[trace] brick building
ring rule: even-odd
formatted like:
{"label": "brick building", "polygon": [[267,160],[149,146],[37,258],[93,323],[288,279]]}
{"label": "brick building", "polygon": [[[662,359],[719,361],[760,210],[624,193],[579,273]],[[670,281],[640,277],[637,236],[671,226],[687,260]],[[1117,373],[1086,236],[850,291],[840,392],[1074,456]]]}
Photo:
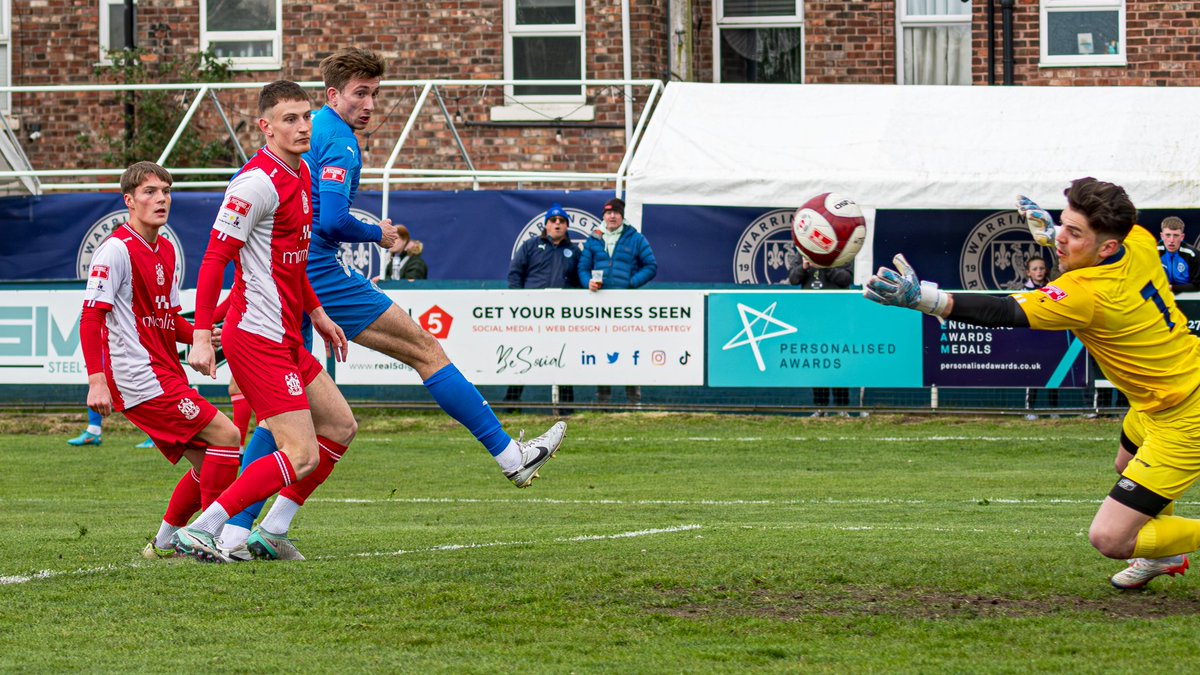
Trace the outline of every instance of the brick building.
{"label": "brick building", "polygon": [[[377,0],[348,3],[279,0],[137,0],[132,34],[150,81],[165,77],[166,65],[207,48],[231,60],[233,81],[316,80],[319,60],[339,46],[351,43],[377,50],[390,60],[388,79],[620,79],[956,85],[960,84],[1193,86],[1200,83],[1200,2],[1127,0]],[[402,167],[463,168],[465,160],[453,137],[456,132],[476,169],[614,172],[626,147],[625,90],[611,86],[440,87],[444,115],[434,100],[427,103],[399,159]],[[0,0],[0,85],[82,84],[117,81],[112,71],[103,74],[106,50],[126,44],[125,0]],[[34,168],[100,167],[125,126],[120,97],[92,92],[71,94],[16,93],[0,99]],[[397,87],[387,91],[368,134],[363,137],[368,166],[382,166],[417,99],[416,87]],[[258,146],[252,91],[223,92],[218,96],[245,149]],[[213,106],[202,105],[189,133],[217,143],[228,136]],[[649,90],[631,89],[635,120]],[[182,112],[189,101],[177,94],[165,102]],[[168,158],[168,166],[187,166],[188,157]]]}

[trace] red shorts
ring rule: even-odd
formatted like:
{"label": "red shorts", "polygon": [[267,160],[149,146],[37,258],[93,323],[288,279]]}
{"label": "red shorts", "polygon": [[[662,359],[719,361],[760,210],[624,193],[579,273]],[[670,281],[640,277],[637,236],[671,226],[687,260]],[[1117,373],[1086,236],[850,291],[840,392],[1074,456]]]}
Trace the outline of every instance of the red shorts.
{"label": "red shorts", "polygon": [[321,364],[301,346],[276,343],[261,336],[242,330],[236,326],[228,326],[222,332],[222,346],[233,377],[258,419],[263,420],[283,413],[310,409],[304,388],[322,372]]}
{"label": "red shorts", "polygon": [[203,449],[207,445],[193,439],[208,426],[218,413],[217,409],[181,380],[162,395],[122,411],[128,420],[148,435],[163,455],[174,464],[178,462],[187,448]]}

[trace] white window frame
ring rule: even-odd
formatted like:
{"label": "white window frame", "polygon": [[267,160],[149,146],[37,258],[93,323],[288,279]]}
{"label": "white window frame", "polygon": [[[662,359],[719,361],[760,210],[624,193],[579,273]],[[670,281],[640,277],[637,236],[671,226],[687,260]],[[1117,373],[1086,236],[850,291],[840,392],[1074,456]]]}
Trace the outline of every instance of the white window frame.
{"label": "white window frame", "polygon": [[[586,88],[581,86],[578,94],[562,95],[526,95],[516,96],[514,85],[505,85],[504,90],[506,105],[492,107],[490,113],[491,121],[544,121],[548,120],[587,121],[594,119],[594,107],[586,104]],[[575,22],[570,24],[536,25],[516,25],[516,0],[503,0],[504,26],[503,66],[505,79],[514,79],[513,52],[513,38],[530,36],[543,37],[578,37],[580,50],[580,79],[587,79],[587,53],[585,9],[585,0],[575,0]]]}
{"label": "white window frame", "polygon": [[796,0],[796,9],[793,15],[758,17],[725,17],[724,12],[724,0],[712,0],[714,21],[712,49],[713,59],[713,82],[721,83],[721,62],[720,58],[721,32],[723,28],[734,29],[757,28],[800,28],[802,61],[801,66],[801,83],[805,81],[807,68],[806,45],[807,33],[805,28],[803,0]]}
{"label": "white window frame", "polygon": [[[108,54],[114,47],[108,43],[110,30],[109,9],[111,5],[124,5],[124,0],[99,0],[99,56],[98,63],[101,65],[111,65],[113,61],[109,58]],[[135,0],[135,32],[136,30],[136,10],[137,0]],[[123,48],[124,45],[118,45],[117,49]]]}
{"label": "white window frame", "polygon": [[[4,66],[5,81],[11,87],[14,83],[12,77],[12,64],[14,55],[12,35],[12,14],[11,10],[12,0],[0,0],[0,44],[6,47],[7,55]],[[11,93],[0,94],[0,113],[7,114],[11,113]]]}
{"label": "white window frame", "polygon": [[904,40],[904,29],[912,27],[954,27],[965,26],[970,30],[972,23],[973,12],[960,15],[934,15],[930,14],[912,15],[907,15],[907,3],[903,0],[897,0],[896,48],[896,72],[897,84],[907,84],[904,80],[905,47]]}
{"label": "white window frame", "polygon": [[283,6],[282,0],[274,0],[277,23],[275,30],[241,31],[208,31],[207,0],[199,0],[200,14],[200,47],[202,51],[208,50],[213,42],[240,41],[271,41],[273,45],[273,57],[223,57],[222,60],[227,62],[232,70],[242,71],[263,70],[279,70],[282,66],[282,40]]}
{"label": "white window frame", "polygon": [[[1125,0],[1041,0],[1039,32],[1040,52],[1039,67],[1123,66],[1127,66],[1127,17]],[[1049,55],[1048,21],[1050,14],[1061,12],[1075,12],[1089,10],[1118,11],[1119,46],[1117,54],[1102,53],[1086,55]]]}

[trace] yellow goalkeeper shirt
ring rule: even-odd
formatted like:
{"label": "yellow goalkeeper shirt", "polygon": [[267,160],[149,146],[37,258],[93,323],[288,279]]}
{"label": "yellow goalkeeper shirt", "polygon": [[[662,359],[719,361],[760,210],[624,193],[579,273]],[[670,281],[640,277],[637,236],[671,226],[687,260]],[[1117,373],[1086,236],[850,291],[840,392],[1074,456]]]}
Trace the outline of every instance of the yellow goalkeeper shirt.
{"label": "yellow goalkeeper shirt", "polygon": [[1039,330],[1070,330],[1081,340],[1113,385],[1127,396],[1133,409],[1143,412],[1156,412],[1170,408],[1182,401],[1200,385],[1200,340],[1189,332],[1186,318],[1177,307],[1159,258],[1154,237],[1140,226],[1134,226],[1117,253],[1098,265],[1067,272],[1044,288],[1013,295],[1028,317],[1031,328]]}

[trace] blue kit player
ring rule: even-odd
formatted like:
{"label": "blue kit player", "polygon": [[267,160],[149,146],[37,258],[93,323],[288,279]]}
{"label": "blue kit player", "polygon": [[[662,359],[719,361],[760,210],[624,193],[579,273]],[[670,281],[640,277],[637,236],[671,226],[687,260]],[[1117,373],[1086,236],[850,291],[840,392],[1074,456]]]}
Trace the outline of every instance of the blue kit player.
{"label": "blue kit player", "polygon": [[[544,434],[528,442],[511,439],[474,385],[469,382],[449,360],[438,341],[361,274],[341,264],[338,254],[342,242],[373,242],[386,248],[396,242],[397,230],[388,219],[375,226],[361,222],[348,212],[359,186],[362,161],[355,131],[365,129],[371,120],[385,66],[381,57],[368,50],[345,48],[324,59],[320,66],[328,103],[314,115],[311,149],[303,156],[312,176],[313,228],[307,270],[310,283],[327,315],[344,330],[348,339],[411,366],[440,407],[469,430],[497,461],[505,476],[521,489],[530,485],[542,465],[556,453],[566,433],[565,422],[557,422]],[[259,427],[245,451],[244,466],[274,451],[271,433]],[[232,519],[220,536],[225,546],[235,546],[254,520],[249,512]]]}

